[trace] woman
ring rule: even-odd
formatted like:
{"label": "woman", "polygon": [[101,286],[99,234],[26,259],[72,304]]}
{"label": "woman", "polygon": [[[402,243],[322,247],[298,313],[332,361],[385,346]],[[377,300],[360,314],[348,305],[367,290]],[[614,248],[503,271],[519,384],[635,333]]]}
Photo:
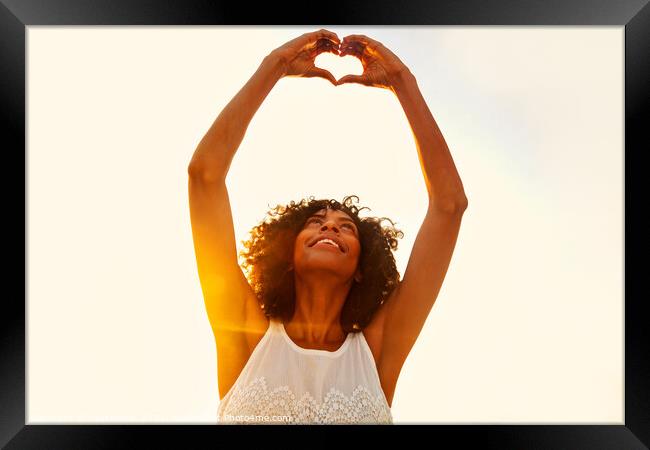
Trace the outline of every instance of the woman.
{"label": "woman", "polygon": [[[351,35],[339,40],[336,34],[323,29],[299,36],[268,54],[252,77],[221,112],[196,149],[189,166],[189,195],[193,237],[200,280],[208,315],[217,344],[221,423],[392,423],[391,407],[398,375],[425,322],[439,292],[454,249],[467,200],[448,147],[417,86],[415,77],[397,56],[379,42],[363,35]],[[274,220],[267,220],[254,229],[245,253],[248,278],[238,264],[231,211],[225,181],[230,163],[255,112],[280,78],[289,77],[323,77],[336,86],[353,83],[392,90],[403,107],[414,136],[428,195],[428,208],[401,282],[392,255],[401,232],[381,225],[381,219],[361,218],[347,196],[343,201],[311,199],[276,208]],[[314,59],[322,52],[359,57],[365,71],[360,75],[347,75],[337,81],[329,71],[315,66]]]}

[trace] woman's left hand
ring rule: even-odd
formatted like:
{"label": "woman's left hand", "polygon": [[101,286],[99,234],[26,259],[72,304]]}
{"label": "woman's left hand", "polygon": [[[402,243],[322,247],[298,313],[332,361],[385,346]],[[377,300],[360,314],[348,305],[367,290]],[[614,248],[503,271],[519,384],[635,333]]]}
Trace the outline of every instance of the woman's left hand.
{"label": "woman's left hand", "polygon": [[343,38],[340,47],[340,52],[339,56],[351,55],[357,57],[361,62],[364,69],[362,75],[346,75],[337,81],[337,85],[348,83],[356,83],[374,87],[378,87],[393,90],[396,83],[401,75],[409,70],[396,55],[381,43],[364,35],[350,35]]}

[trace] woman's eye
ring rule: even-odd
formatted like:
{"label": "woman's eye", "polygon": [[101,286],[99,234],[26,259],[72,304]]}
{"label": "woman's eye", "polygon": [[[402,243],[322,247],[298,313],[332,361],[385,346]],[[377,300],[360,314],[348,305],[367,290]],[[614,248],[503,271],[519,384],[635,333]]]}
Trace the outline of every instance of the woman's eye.
{"label": "woman's eye", "polygon": [[[318,218],[310,218],[306,223],[306,224],[317,223],[322,223],[322,220]],[[352,224],[348,223],[345,223],[340,227],[349,227],[347,228],[355,232],[355,228]]]}

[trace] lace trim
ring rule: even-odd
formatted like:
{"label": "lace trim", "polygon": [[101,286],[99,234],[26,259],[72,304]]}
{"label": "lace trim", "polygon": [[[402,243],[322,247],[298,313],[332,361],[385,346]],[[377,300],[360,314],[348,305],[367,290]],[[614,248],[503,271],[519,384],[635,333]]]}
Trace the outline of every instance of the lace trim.
{"label": "lace trim", "polygon": [[386,405],[382,395],[373,395],[366,387],[359,385],[349,397],[333,387],[327,393],[322,403],[318,404],[308,392],[298,399],[288,386],[281,386],[270,390],[267,386],[265,376],[257,378],[247,386],[234,391],[230,400],[224,411],[219,413],[219,422],[240,424],[263,423],[296,424],[350,424],[355,423],[380,424],[392,424],[392,417],[390,409]]}

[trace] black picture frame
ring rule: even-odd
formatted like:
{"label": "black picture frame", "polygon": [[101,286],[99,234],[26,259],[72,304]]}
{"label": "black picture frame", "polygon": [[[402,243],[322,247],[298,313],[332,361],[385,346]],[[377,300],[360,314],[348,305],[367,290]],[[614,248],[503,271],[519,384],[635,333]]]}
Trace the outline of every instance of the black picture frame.
{"label": "black picture frame", "polygon": [[[21,207],[5,199],[5,206],[15,206],[15,214],[8,214],[8,241],[15,240],[22,234],[25,243],[23,258],[27,253],[26,227],[28,223],[26,181],[26,65],[26,27],[33,25],[319,25],[489,25],[498,26],[617,25],[625,27],[625,270],[635,270],[635,256],[642,257],[646,250],[647,216],[634,206],[647,203],[639,192],[641,185],[640,172],[646,168],[638,160],[649,150],[647,124],[650,95],[650,7],[647,0],[577,0],[549,1],[519,0],[410,2],[406,3],[366,1],[350,4],[311,4],[301,7],[259,2],[253,5],[235,2],[181,1],[0,0],[0,54],[2,110],[2,126],[5,130],[4,157],[13,156],[17,162],[6,162],[2,193],[16,192],[17,182],[10,180],[9,174],[24,174]],[[289,440],[313,439],[311,433],[354,432],[376,435],[409,433],[409,444],[413,442],[413,430],[426,434],[426,443],[436,444],[442,439],[451,439],[454,448],[466,446],[506,449],[645,449],[650,443],[650,379],[646,303],[648,295],[638,294],[641,280],[638,276],[625,276],[625,408],[624,425],[418,425],[322,427],[293,426]],[[259,426],[246,426],[245,436],[241,426],[177,425],[26,425],[25,304],[15,295],[6,295],[2,315],[0,410],[0,444],[9,449],[40,448],[136,448],[154,446],[214,447],[225,440],[248,438]],[[287,426],[264,427],[263,439],[268,440],[285,431]],[[18,280],[18,264],[8,264],[8,272],[6,280]],[[25,283],[22,291],[27,302],[27,268],[25,258],[22,268]],[[303,437],[296,433],[310,433]]]}

